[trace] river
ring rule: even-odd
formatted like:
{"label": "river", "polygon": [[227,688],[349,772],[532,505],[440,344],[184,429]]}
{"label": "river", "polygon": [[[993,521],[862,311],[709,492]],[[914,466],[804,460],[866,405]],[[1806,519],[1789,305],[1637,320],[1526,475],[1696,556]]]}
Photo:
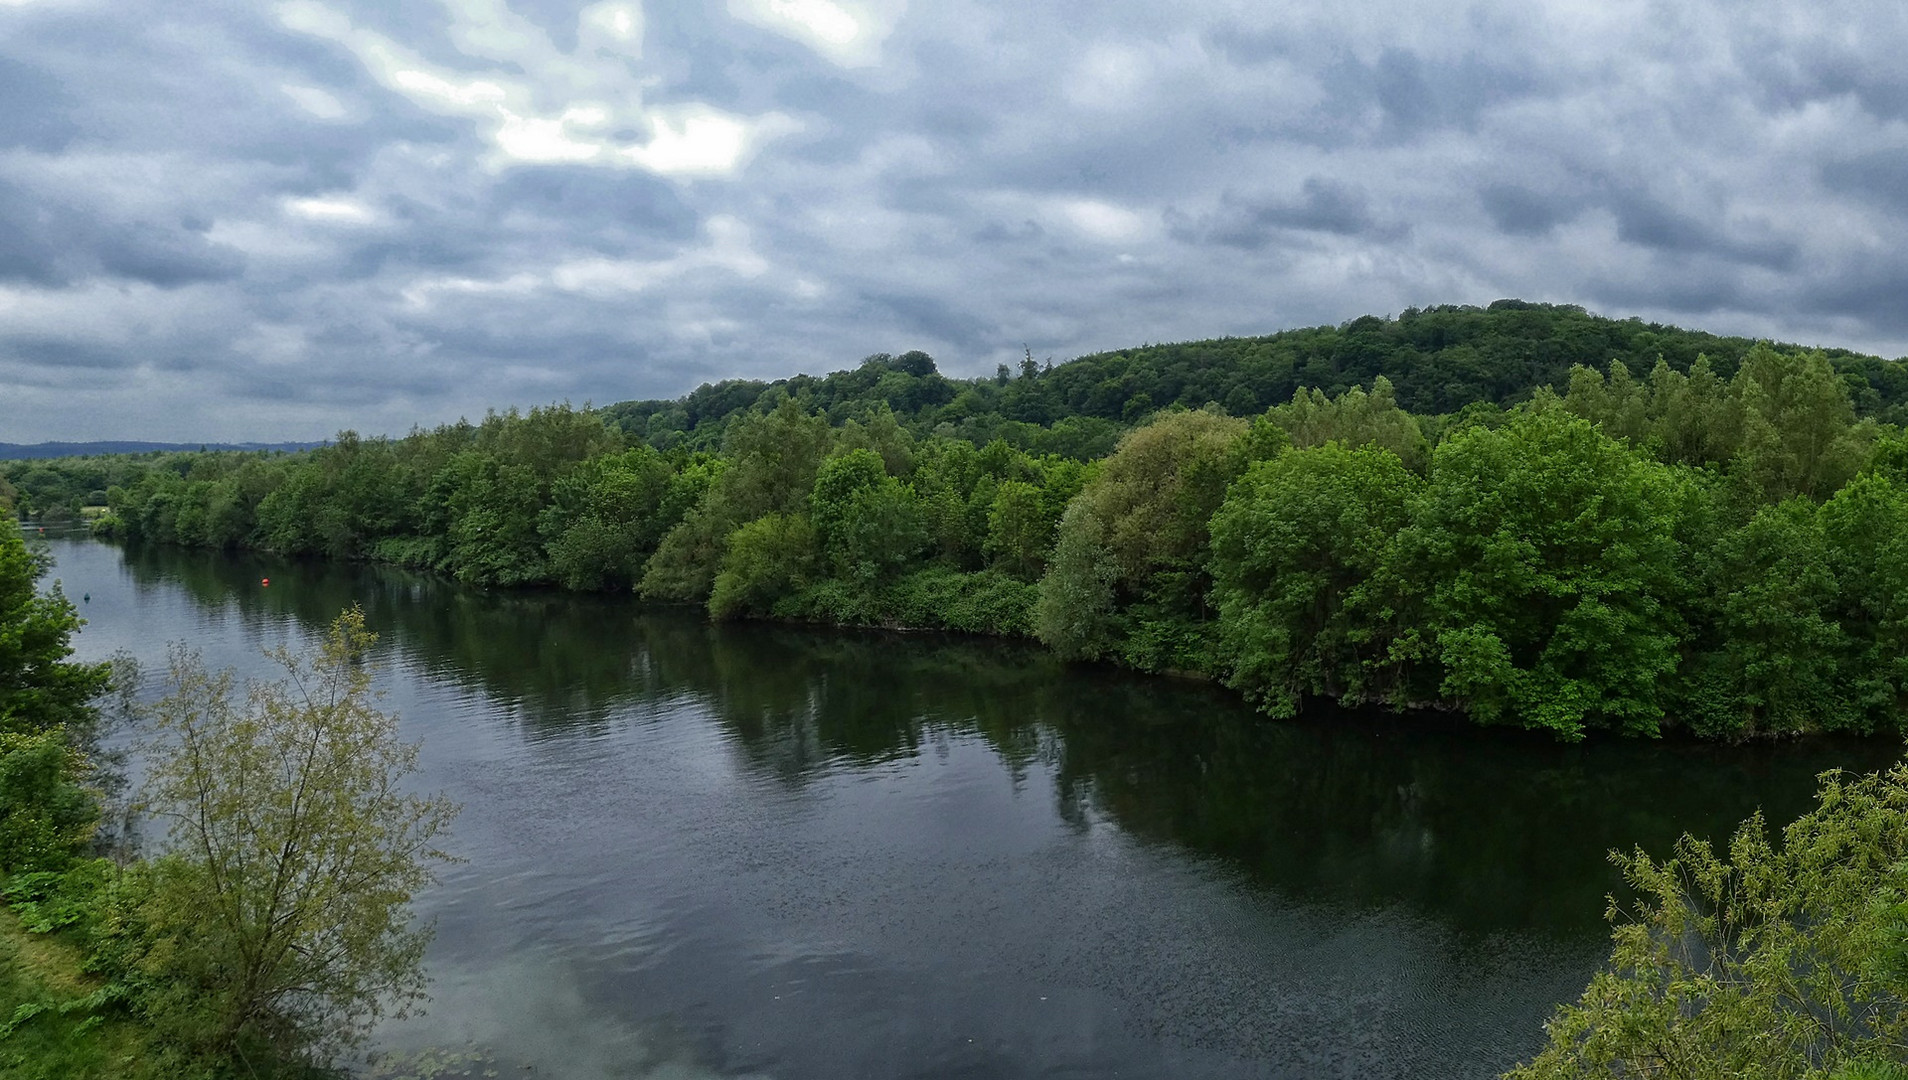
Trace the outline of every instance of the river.
{"label": "river", "polygon": [[957,637],[820,632],[770,625],[715,626],[623,598],[478,591],[388,568],[115,546],[53,535],[54,573],[88,621],[75,645],[89,660],[127,649],[156,674],[172,641],[198,648],[212,664],[263,675],[262,648],[307,642],[353,602],[380,636],[381,683],[423,756],[416,782],[463,804],[450,845],[462,858],[417,905],[436,924],[429,1012],[379,1028],[379,1046],[406,1055],[434,1048],[481,1057],[467,1073],[570,1078],[1489,1077],[1537,1050],[1553,1003],[1575,997],[1607,951],[1604,897],[1619,886],[1604,853],[1638,844],[1660,853],[1683,830],[1720,837],[1754,808],[1785,821],[1811,804],[1814,774],[1833,765],[1872,770],[1898,755],[1885,740],[1748,747],[1605,741],[1575,747],[1451,722],[1315,709],[1298,722],[1269,722],[1217,687],[1059,663],[1030,646]]}

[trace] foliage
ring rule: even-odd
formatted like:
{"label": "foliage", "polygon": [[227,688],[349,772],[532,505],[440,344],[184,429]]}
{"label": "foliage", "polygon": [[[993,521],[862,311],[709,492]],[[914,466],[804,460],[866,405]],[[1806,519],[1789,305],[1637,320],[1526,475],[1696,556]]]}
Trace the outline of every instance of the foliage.
{"label": "foliage", "polygon": [[1510,722],[1580,739],[1586,726],[1607,726],[1629,733],[1654,733],[1664,716],[1661,683],[1676,670],[1680,638],[1679,601],[1687,580],[1676,528],[1693,494],[1686,478],[1615,443],[1587,422],[1552,409],[1522,412],[1501,429],[1471,428],[1457,432],[1435,450],[1425,488],[1412,503],[1410,524],[1399,532],[1380,573],[1404,628],[1390,649],[1393,661],[1421,665],[1436,697],[1462,703],[1479,722]]}
{"label": "foliage", "polygon": [[731,537],[707,606],[711,616],[718,618],[768,614],[776,599],[800,590],[812,579],[818,559],[816,533],[805,516],[771,513],[739,527]]}
{"label": "foliage", "polygon": [[1265,418],[1288,434],[1290,445],[1301,448],[1317,447],[1333,441],[1348,447],[1377,446],[1389,451],[1413,471],[1420,470],[1429,448],[1418,420],[1397,406],[1394,387],[1388,378],[1378,376],[1369,395],[1359,386],[1353,386],[1334,399],[1315,386],[1296,391],[1291,402],[1268,410]]}
{"label": "foliage", "polygon": [[124,985],[101,977],[87,952],[72,943],[46,936],[42,929],[24,926],[12,914],[0,913],[0,1019],[0,1076],[13,1080],[199,1080],[210,1072],[157,1039],[152,1029],[126,1008]]}
{"label": "foliage", "polygon": [[1698,625],[1683,672],[1678,713],[1694,732],[1709,737],[1737,738],[1859,726],[1863,720],[1846,694],[1843,663],[1850,650],[1847,636],[1833,609],[1839,589],[1818,509],[1805,500],[1797,499],[1759,509],[1748,524],[1724,532],[1696,550],[1706,588],[1691,601],[1691,617]]}
{"label": "foliage", "polygon": [[1205,557],[1208,524],[1230,482],[1247,464],[1239,451],[1250,426],[1244,421],[1202,411],[1169,413],[1128,434],[1069,508],[1058,528],[1054,554],[1042,583],[1036,626],[1040,639],[1066,657],[1097,657],[1116,653],[1137,667],[1197,667],[1195,624],[1207,619]]}
{"label": "foliage", "polygon": [[43,552],[31,551],[17,530],[0,530],[0,732],[34,734],[65,726],[86,727],[93,721],[92,699],[104,690],[109,676],[105,665],[70,662],[70,637],[83,622],[56,584],[43,594],[36,587],[51,564]]}
{"label": "foliage", "polygon": [[[0,464],[24,507],[108,503],[98,531],[124,539],[393,561],[484,585],[619,590],[730,615],[1032,634],[1065,656],[1210,675],[1284,715],[1306,694],[1441,706],[1574,739],[1595,728],[1647,736],[1669,725],[1724,739],[1908,727],[1908,504],[1895,493],[1908,483],[1908,364],[1599,318],[1574,307],[1501,301],[1487,308],[1441,307],[1267,336],[1118,350],[1056,365],[1032,357],[981,379],[948,379],[924,353],[878,354],[830,376],[705,385],[679,401],[514,411],[384,440],[350,434],[303,455],[171,454]],[[1233,485],[1252,465],[1287,458],[1248,485]]]}
{"label": "foliage", "polygon": [[1844,695],[1859,727],[1872,730],[1899,726],[1904,706],[1908,704],[1908,484],[1877,473],[1859,477],[1820,508],[1820,519],[1828,551],[1828,566],[1837,587],[1833,603],[1834,616],[1848,643],[1841,674],[1847,685]]}
{"label": "foliage", "polygon": [[1114,618],[1118,569],[1112,558],[1103,521],[1083,502],[1074,502],[1063,518],[1047,575],[1042,580],[1035,612],[1035,634],[1064,659],[1097,659],[1107,654],[1115,644],[1116,624]]}
{"label": "foliage", "polygon": [[924,517],[911,491],[887,473],[883,458],[870,449],[854,449],[825,463],[817,474],[809,501],[810,515],[823,556],[834,576],[847,581],[872,582],[887,576],[912,559],[926,541]]}
{"label": "foliage", "polygon": [[432,877],[431,864],[446,857],[434,846],[455,810],[444,800],[403,793],[402,780],[415,769],[417,747],[398,741],[395,718],[373,707],[366,653],[373,639],[355,608],[336,619],[327,638],[305,657],[280,649],[272,658],[286,670],[283,682],[249,686],[240,698],[230,672],[214,674],[182,647],[173,652],[170,694],[151,710],[155,739],[149,750],[148,790],[152,811],[171,823],[169,852],[154,865],[155,896],[148,912],[165,946],[146,962],[161,976],[159,1011],[188,1044],[228,1053],[262,1045],[281,1057],[323,1060],[356,1041],[388,1007],[401,1012],[422,995],[421,957],[430,932],[410,927],[409,898]]}
{"label": "foliage", "polygon": [[100,813],[95,796],[78,779],[85,774],[85,762],[60,729],[31,734],[7,731],[0,732],[0,872],[58,869],[80,853],[91,838]]}
{"label": "foliage", "polygon": [[1420,485],[1396,454],[1378,448],[1348,449],[1335,441],[1314,448],[1293,450],[1254,466],[1235,484],[1212,521],[1214,590],[1222,647],[1230,662],[1230,683],[1275,716],[1295,714],[1302,693],[1356,699],[1368,696],[1367,671],[1382,664],[1388,646],[1383,627],[1352,607],[1408,519],[1408,506]]}
{"label": "foliage", "polygon": [[1825,773],[1817,807],[1771,839],[1759,814],[1745,822],[1722,853],[1686,835],[1660,863],[1642,851],[1612,856],[1638,898],[1628,915],[1613,901],[1608,915],[1617,924],[1609,967],[1595,976],[1578,1003],[1562,1007],[1548,1026],[1549,1044],[1533,1061],[1507,1074],[1509,1080],[1547,1080],[1673,1076],[1699,1080],[1777,1080],[1894,1075],[1908,1052],[1908,764],[1880,774],[1853,778]]}

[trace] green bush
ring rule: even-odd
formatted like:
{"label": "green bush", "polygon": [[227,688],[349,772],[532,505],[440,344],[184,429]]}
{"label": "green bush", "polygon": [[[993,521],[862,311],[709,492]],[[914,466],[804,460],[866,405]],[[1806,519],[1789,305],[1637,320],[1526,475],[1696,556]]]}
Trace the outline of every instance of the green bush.
{"label": "green bush", "polygon": [[59,869],[84,849],[92,835],[99,816],[97,799],[77,781],[83,759],[68,745],[64,732],[56,729],[31,735],[0,731],[0,871],[12,872]]}

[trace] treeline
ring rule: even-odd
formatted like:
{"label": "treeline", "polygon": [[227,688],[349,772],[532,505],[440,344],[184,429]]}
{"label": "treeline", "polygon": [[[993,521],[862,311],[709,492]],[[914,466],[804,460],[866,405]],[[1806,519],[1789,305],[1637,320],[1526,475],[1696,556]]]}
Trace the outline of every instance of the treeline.
{"label": "treeline", "polygon": [[[1247,418],[1216,404],[1154,412],[1097,461],[929,428],[860,390],[828,404],[819,385],[776,384],[721,421],[718,448],[659,447],[624,432],[628,414],[550,407],[378,440],[349,435],[307,455],[173,455],[146,459],[136,481],[111,486],[102,531],[132,540],[380,561],[446,573],[471,584],[636,592],[653,601],[703,606],[711,615],[1037,636],[1063,656],[1214,676],[1280,716],[1312,697],[1465,710],[1479,722],[1517,724],[1575,739],[1593,728],[1647,735],[1671,726],[1712,738],[1901,728],[1908,676],[1908,451],[1898,430],[1858,406],[1900,366],[1861,382],[1832,355],[1756,346],[1725,366],[1699,354],[1681,369],[1665,355],[1640,376],[1622,362],[1571,369],[1510,407],[1474,399],[1453,413],[1413,413],[1386,375],[1334,395],[1314,386]],[[1563,308],[1421,312],[1389,323],[1543,320],[1635,329]],[[830,379],[896,387],[940,378],[925,357],[880,358]],[[1058,377],[1082,361],[996,385],[998,394]]]}
{"label": "treeline", "polygon": [[[1651,323],[1598,317],[1578,307],[1501,300],[1485,308],[1458,305],[1408,310],[1392,320],[1368,315],[1337,326],[1297,329],[1264,336],[1145,346],[1086,356],[1058,365],[1037,363],[1030,353],[1017,367],[1001,366],[993,378],[955,380],[941,376],[925,353],[872,356],[855,370],[767,382],[738,380],[706,385],[680,400],[629,402],[611,406],[605,412],[625,434],[659,448],[719,448],[728,423],[759,408],[764,395],[791,397],[838,423],[878,402],[915,436],[938,435],[984,445],[997,437],[1026,452],[1093,458],[1109,453],[1120,429],[1172,405],[1196,410],[1214,402],[1234,416],[1253,416],[1307,388],[1334,396],[1383,376],[1392,382],[1400,406],[1420,415],[1452,413],[1478,401],[1507,406],[1529,398],[1539,386],[1562,391],[1573,367],[1603,370],[1613,361],[1645,373],[1660,359],[1686,375],[1701,356],[1721,378],[1731,378],[1757,342]],[[1898,424],[1908,423],[1908,366],[1840,349],[1825,354],[1860,415]],[[1800,354],[1796,346],[1775,345],[1776,352]]]}
{"label": "treeline", "polygon": [[1825,356],[1758,349],[1726,380],[1700,359],[1686,375],[1661,362],[1646,378],[1577,369],[1562,395],[1543,390],[1511,410],[1476,403],[1455,416],[1419,417],[1401,408],[1387,379],[1334,397],[1308,390],[1248,421],[1214,409],[1169,411],[1124,436],[1113,454],[1097,463],[910,433],[885,409],[836,426],[790,399],[732,423],[720,454],[630,446],[596,414],[555,406],[387,441],[350,438],[300,459],[209,455],[112,492],[108,528],[132,539],[378,560],[438,570],[475,584],[635,590],[651,600],[703,605],[711,614],[1034,635],[1064,656],[1211,674],[1281,716],[1312,696],[1462,708],[1480,722],[1522,724],[1573,739],[1594,728],[1642,735],[1677,726],[1708,737],[1901,728],[1908,660],[1908,449],[1896,428],[1857,418],[1848,388]]}

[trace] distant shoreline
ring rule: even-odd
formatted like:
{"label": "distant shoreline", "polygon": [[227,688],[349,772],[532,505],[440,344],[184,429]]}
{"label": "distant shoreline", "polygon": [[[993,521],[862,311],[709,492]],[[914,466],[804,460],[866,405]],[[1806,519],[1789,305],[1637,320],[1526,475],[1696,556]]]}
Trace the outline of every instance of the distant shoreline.
{"label": "distant shoreline", "polygon": [[173,443],[130,441],[97,441],[93,442],[45,442],[33,444],[0,443],[0,460],[46,459],[117,454],[137,454],[155,452],[208,451],[240,451],[244,452],[275,451],[293,452],[311,449],[328,444],[324,442],[244,443]]}

